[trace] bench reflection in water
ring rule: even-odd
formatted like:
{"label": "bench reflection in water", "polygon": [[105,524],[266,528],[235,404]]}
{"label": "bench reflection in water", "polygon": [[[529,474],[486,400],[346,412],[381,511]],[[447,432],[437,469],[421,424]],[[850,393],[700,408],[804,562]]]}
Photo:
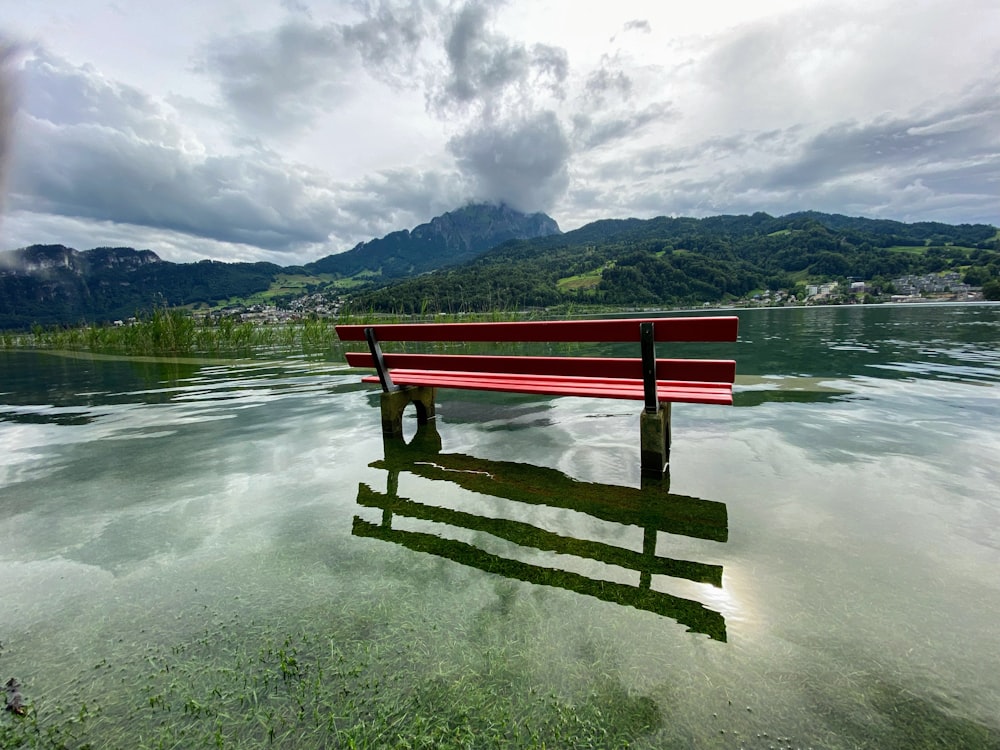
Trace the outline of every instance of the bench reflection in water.
{"label": "bench reflection in water", "polygon": [[[697,632],[725,642],[726,628],[723,616],[695,601],[651,589],[652,576],[667,576],[722,587],[723,566],[656,556],[656,540],[660,532],[719,542],[729,539],[726,504],[669,493],[667,480],[658,480],[637,488],[581,482],[552,469],[518,463],[491,461],[460,454],[441,453],[441,439],[432,421],[422,425],[409,445],[396,438],[385,438],[385,459],[370,466],[388,471],[387,493],[379,492],[361,482],[357,499],[358,505],[383,511],[380,525],[354,516],[353,535],[381,539],[517,580],[561,588],[669,617]],[[398,496],[399,473],[408,472],[429,480],[450,482],[474,493],[523,503],[573,510],[612,523],[643,528],[643,548],[640,552],[597,541],[578,539],[514,520],[484,516],[459,510],[433,506]],[[638,572],[638,586],[591,578],[577,573],[504,558],[468,543],[422,532],[392,528],[395,515],[488,534],[524,547],[584,558]]]}

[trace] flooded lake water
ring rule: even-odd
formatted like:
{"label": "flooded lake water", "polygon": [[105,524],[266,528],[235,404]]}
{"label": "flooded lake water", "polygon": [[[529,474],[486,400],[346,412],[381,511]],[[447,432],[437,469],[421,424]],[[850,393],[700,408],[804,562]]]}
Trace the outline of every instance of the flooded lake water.
{"label": "flooded lake water", "polygon": [[25,718],[0,711],[0,747],[250,747],[997,748],[1000,738],[1000,305],[918,305],[742,311],[739,343],[687,349],[691,355],[737,359],[736,406],[674,405],[670,483],[639,481],[638,402],[439,391],[437,424],[420,432],[409,418],[409,446],[382,444],[377,394],[332,351],[328,361],[224,362],[133,360],[0,351],[0,685],[15,676],[31,709]]}

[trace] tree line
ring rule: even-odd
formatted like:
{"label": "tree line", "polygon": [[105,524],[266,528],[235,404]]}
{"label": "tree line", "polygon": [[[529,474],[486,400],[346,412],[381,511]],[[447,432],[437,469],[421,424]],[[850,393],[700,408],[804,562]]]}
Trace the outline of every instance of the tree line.
{"label": "tree line", "polygon": [[[806,213],[777,218],[760,213],[749,216],[611,221],[599,222],[559,236],[507,243],[458,268],[439,271],[355,295],[352,306],[389,312],[454,312],[512,308],[548,307],[563,304],[622,305],[673,305],[711,303],[740,298],[757,289],[792,289],[808,280],[878,280],[884,285],[897,276],[959,270],[968,282],[990,291],[1000,282],[1000,253],[997,228],[986,225],[950,225],[926,222],[913,224]],[[589,275],[589,282],[566,283]]]}

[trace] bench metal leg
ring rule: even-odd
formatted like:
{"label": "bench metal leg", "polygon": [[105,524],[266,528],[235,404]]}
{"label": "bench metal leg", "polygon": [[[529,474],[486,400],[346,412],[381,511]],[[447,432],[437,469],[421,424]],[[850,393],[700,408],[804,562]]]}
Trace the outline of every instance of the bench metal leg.
{"label": "bench metal leg", "polygon": [[670,443],[671,403],[662,403],[654,414],[644,410],[640,415],[640,466],[642,475],[648,477],[662,477],[668,474],[669,464]]}
{"label": "bench metal leg", "polygon": [[408,404],[413,403],[416,409],[419,424],[424,424],[435,417],[435,393],[436,389],[427,387],[410,387],[381,393],[381,414],[383,435],[393,437],[403,437],[402,421],[404,411]]}

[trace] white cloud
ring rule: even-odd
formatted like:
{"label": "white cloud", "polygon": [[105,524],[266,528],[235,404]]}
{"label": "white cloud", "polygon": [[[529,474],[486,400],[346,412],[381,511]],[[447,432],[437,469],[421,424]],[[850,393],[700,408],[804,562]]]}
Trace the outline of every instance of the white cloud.
{"label": "white cloud", "polygon": [[324,242],[337,218],[330,182],[321,172],[283,161],[277,154],[260,148],[222,155],[206,154],[168,108],[135,89],[105,81],[91,66],[75,67],[48,55],[35,55],[25,67],[26,95],[19,126],[18,151],[12,168],[12,207],[20,209],[176,231],[226,242],[237,242],[280,251],[300,244]]}

